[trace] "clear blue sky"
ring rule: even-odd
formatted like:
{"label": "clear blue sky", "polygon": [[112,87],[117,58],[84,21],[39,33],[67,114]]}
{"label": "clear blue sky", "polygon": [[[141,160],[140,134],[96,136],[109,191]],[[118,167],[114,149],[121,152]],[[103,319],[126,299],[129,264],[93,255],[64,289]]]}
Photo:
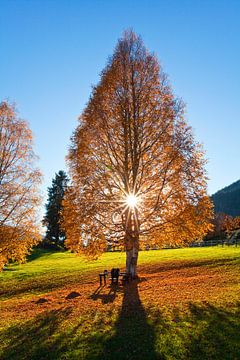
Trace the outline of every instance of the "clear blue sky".
{"label": "clear blue sky", "polygon": [[27,119],[35,135],[35,149],[40,158],[39,165],[45,177],[43,191],[51,184],[51,179],[58,170],[65,168],[65,159],[71,134],[77,124],[77,118],[89,98],[92,85],[98,83],[99,75],[123,30],[130,27],[142,36],[146,46],[157,54],[164,69],[168,74],[175,93],[186,102],[188,123],[193,127],[197,140],[203,143],[208,160],[209,188],[210,194],[240,178],[239,146],[240,128],[240,1],[227,0],[205,1],[190,0],[122,1],[38,0],[0,0],[0,100],[7,99],[15,101],[21,117]]}

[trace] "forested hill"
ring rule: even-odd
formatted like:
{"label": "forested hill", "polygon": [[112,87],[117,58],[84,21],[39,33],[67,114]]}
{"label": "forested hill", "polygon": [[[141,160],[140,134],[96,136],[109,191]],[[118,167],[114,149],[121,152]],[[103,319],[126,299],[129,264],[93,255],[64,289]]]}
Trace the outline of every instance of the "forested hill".
{"label": "forested hill", "polygon": [[214,203],[215,208],[215,212],[221,212],[234,216],[240,216],[240,180],[239,180],[220,190],[211,196],[212,199]]}

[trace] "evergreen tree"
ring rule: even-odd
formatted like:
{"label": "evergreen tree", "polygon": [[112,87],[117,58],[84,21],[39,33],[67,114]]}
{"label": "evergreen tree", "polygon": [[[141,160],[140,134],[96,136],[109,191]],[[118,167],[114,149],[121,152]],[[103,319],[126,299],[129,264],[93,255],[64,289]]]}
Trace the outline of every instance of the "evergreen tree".
{"label": "evergreen tree", "polygon": [[46,214],[43,220],[43,225],[47,226],[46,234],[44,242],[44,245],[56,247],[63,247],[65,238],[65,231],[61,227],[61,216],[63,205],[63,200],[65,192],[67,188],[68,179],[67,175],[64,171],[60,170],[55,176],[55,177],[52,181],[52,186],[48,188],[48,201],[46,205]]}

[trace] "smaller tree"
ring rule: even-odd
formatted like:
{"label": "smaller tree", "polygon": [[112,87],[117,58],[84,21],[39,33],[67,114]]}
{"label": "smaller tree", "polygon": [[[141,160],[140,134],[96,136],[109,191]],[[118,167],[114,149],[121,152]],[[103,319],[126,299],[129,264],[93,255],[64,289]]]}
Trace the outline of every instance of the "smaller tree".
{"label": "smaller tree", "polygon": [[6,102],[0,103],[0,269],[11,260],[15,260],[21,262],[25,260],[26,255],[30,250],[33,245],[40,241],[38,212],[37,211],[40,204],[39,190],[39,186],[41,182],[41,173],[35,166],[35,162],[37,158],[33,150],[33,142],[32,133],[27,122],[19,118],[16,110],[14,106]]}
{"label": "smaller tree", "polygon": [[212,220],[213,228],[211,232],[206,236],[206,240],[216,238],[224,240],[229,239],[227,240],[239,238],[238,237],[240,232],[240,217],[233,217],[230,215],[223,213],[215,213],[214,219]]}
{"label": "smaller tree", "polygon": [[61,226],[62,221],[62,217],[63,201],[65,192],[67,188],[68,180],[69,182],[67,175],[64,171],[60,170],[55,176],[55,177],[52,181],[52,186],[48,188],[48,200],[46,206],[46,214],[43,220],[43,225],[47,227],[46,234],[44,241],[44,245],[57,248],[64,246],[64,241],[66,237],[64,229]]}
{"label": "smaller tree", "polygon": [[205,240],[218,239],[224,239],[226,236],[226,222],[228,222],[230,218],[229,216],[224,213],[215,213],[214,216],[211,221],[212,227],[207,235],[206,234]]}
{"label": "smaller tree", "polygon": [[225,232],[227,238],[229,239],[233,236],[233,232],[236,230],[239,230],[240,226],[240,217],[234,217],[227,215],[226,214],[224,220],[223,225]]}

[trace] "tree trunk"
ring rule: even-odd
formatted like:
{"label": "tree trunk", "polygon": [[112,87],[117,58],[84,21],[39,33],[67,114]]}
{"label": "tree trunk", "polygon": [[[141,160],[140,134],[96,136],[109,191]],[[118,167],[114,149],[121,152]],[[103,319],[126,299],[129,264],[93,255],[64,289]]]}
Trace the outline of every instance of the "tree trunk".
{"label": "tree trunk", "polygon": [[139,247],[139,236],[137,236],[129,242],[127,243],[126,250],[126,273],[132,278],[138,277],[137,276],[137,266]]}
{"label": "tree trunk", "polygon": [[139,247],[139,231],[140,225],[139,227],[138,212],[136,207],[135,210],[128,208],[125,214],[125,227],[126,231],[125,236],[126,260],[126,274],[132,278],[136,278],[137,276],[137,266]]}
{"label": "tree trunk", "polygon": [[138,277],[137,276],[137,266],[138,254],[138,250],[133,249],[131,250],[127,250],[126,253],[126,271],[127,275],[128,275],[132,278]]}

